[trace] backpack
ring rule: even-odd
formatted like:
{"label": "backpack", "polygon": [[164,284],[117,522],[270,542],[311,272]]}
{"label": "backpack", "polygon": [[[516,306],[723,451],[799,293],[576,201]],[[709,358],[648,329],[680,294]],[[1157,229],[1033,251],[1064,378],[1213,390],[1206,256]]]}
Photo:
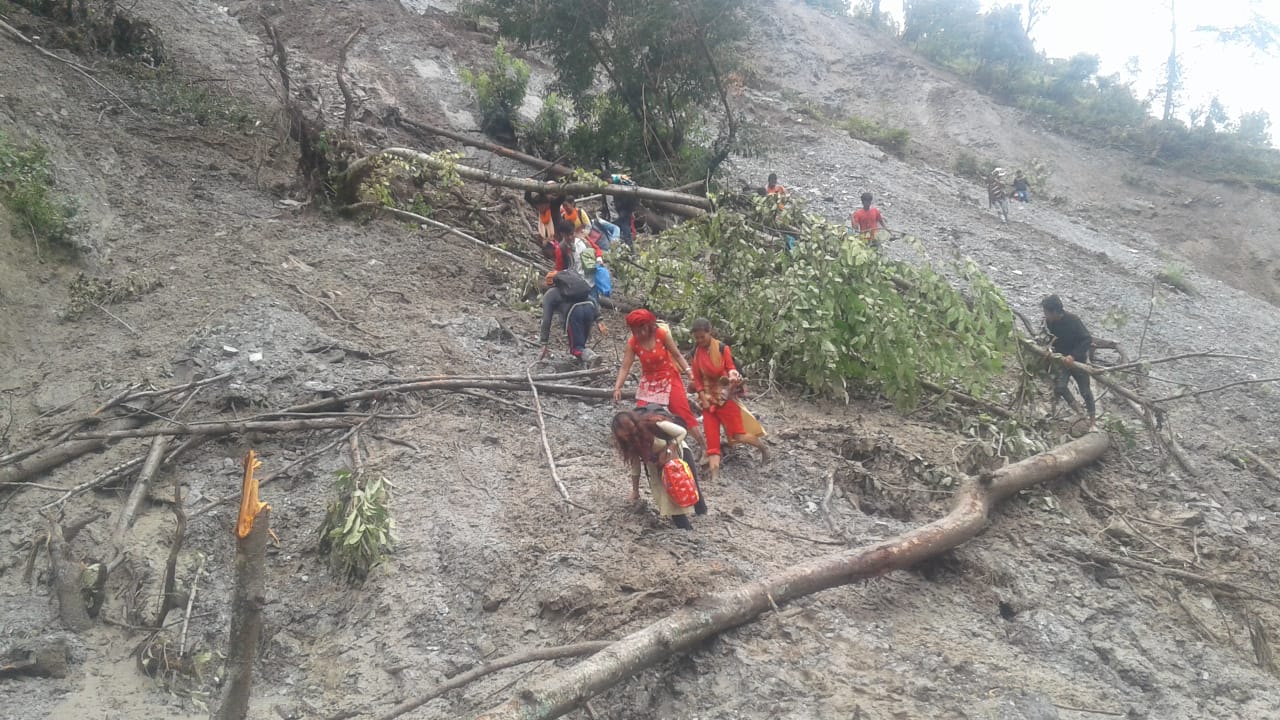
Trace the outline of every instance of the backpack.
{"label": "backpack", "polygon": [[562,299],[569,302],[579,302],[587,299],[591,292],[591,286],[580,274],[571,270],[557,272],[554,282],[559,287]]}
{"label": "backpack", "polygon": [[691,467],[685,460],[678,458],[673,458],[663,466],[663,484],[666,491],[673,503],[682,508],[693,506],[698,503],[700,497]]}

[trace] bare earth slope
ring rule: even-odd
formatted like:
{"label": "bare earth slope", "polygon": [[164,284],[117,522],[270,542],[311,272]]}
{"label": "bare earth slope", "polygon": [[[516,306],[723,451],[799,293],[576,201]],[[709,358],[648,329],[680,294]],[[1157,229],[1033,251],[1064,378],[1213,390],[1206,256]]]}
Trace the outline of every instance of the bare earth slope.
{"label": "bare earth slope", "polygon": [[[13,420],[5,452],[30,445],[39,429],[91,410],[130,382],[181,383],[192,371],[235,373],[234,383],[201,393],[190,417],[235,416],[391,377],[452,373],[521,373],[534,356],[535,315],[515,297],[512,268],[459,241],[392,223],[355,223],[285,201],[293,151],[276,145],[276,103],[262,66],[259,10],[271,13],[294,59],[295,87],[312,85],[334,123],[342,111],[332,71],[340,42],[361,23],[348,68],[368,116],[360,132],[368,144],[414,142],[377,121],[385,107],[470,132],[474,120],[456,72],[488,57],[490,36],[447,14],[412,14],[382,0],[336,3],[180,3],[146,0],[136,11],[154,23],[187,78],[220,78],[262,124],[254,129],[193,125],[142,105],[134,117],[72,72],[1,36],[0,128],[39,137],[53,148],[61,189],[80,200],[95,251],[86,268],[105,277],[151,269],[164,285],[144,296],[63,320],[73,267],[37,258],[28,237],[0,216],[0,387]],[[765,468],[744,453],[731,457],[695,533],[675,531],[626,501],[626,480],[605,439],[610,405],[544,397],[550,439],[572,494],[592,512],[566,511],[551,485],[529,411],[478,397],[442,394],[395,401],[385,409],[418,417],[381,423],[364,435],[371,467],[393,481],[400,543],[394,557],[357,590],[334,580],[313,548],[331,479],[347,460],[336,451],[264,490],[282,544],[271,550],[266,628],[251,718],[338,717],[345,710],[381,711],[471,666],[521,648],[620,636],[709,591],[725,589],[844,544],[870,543],[944,511],[949,492],[923,479],[968,450],[967,439],[925,413],[905,417],[872,401],[831,407],[768,391],[757,401],[780,458]],[[1274,460],[1275,389],[1255,385],[1178,409],[1172,419],[1202,469],[1195,479],[1170,471],[1143,437],[1099,466],[1009,503],[982,536],[935,564],[801,601],[635,678],[592,702],[597,718],[1088,718],[1084,708],[1155,719],[1272,717],[1280,704],[1280,685],[1255,663],[1245,619],[1280,627],[1275,606],[1080,558],[1096,552],[1133,555],[1264,589],[1276,587],[1276,488],[1220,459],[1229,442],[1245,441]],[[735,160],[734,172],[753,181],[772,168],[819,211],[841,218],[864,187],[882,197],[890,223],[919,237],[928,262],[964,253],[977,259],[1026,313],[1044,292],[1058,291],[1090,322],[1119,307],[1131,321],[1109,335],[1137,347],[1162,250],[1188,252],[1199,298],[1162,291],[1144,340],[1147,357],[1216,347],[1272,359],[1280,331],[1269,288],[1231,253],[1198,253],[1193,215],[1215,227],[1276,227],[1268,196],[1247,196],[1215,209],[1211,186],[1153,174],[1178,197],[1158,199],[1156,220],[1119,210],[1127,159],[1046,136],[890,43],[787,2],[761,48],[778,69],[740,98],[752,120],[777,138],[770,160]],[[120,626],[131,595],[151,608],[174,521],[160,499],[146,507],[130,536],[126,574],[113,575],[100,623],[71,642],[68,678],[0,680],[0,718],[204,717],[201,695],[172,694],[138,672],[131,652],[149,633]],[[41,560],[33,585],[21,579],[29,551],[44,525],[37,512],[57,491],[0,489],[0,646],[60,630]],[[957,147],[988,142],[982,153],[1009,162],[1050,156],[1067,207],[1021,206],[1004,227],[980,207],[981,189],[945,171]],[[185,586],[205,555],[189,642],[202,649],[224,649],[230,595],[233,511],[229,505],[192,521],[179,568]],[[189,511],[238,489],[238,457],[252,444],[271,472],[338,437],[336,431],[210,442],[160,477],[182,483]],[[802,100],[830,101],[913,128],[916,155],[903,163],[795,112]],[[491,705],[553,667],[540,663],[496,674],[429,703],[408,718],[454,718]],[[60,468],[38,482],[67,489],[147,449],[135,440]],[[1208,360],[1163,371],[1162,376],[1207,387],[1275,367]],[[67,514],[119,510],[123,490],[72,500]],[[109,517],[88,527],[73,549],[90,558],[110,535]],[[471,161],[506,170],[505,163],[468,149]],[[615,358],[617,330],[596,349]],[[102,79],[123,90],[131,81],[103,70]],[[820,504],[832,481],[829,523]],[[915,257],[905,242],[889,252]]]}

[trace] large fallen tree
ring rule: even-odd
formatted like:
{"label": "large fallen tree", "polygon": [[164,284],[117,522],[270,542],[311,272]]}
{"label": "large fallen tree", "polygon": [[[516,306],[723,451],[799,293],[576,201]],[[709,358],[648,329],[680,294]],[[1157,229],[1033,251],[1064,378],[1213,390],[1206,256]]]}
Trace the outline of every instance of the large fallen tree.
{"label": "large fallen tree", "polygon": [[1102,456],[1109,444],[1106,433],[1091,433],[1069,443],[969,481],[956,496],[953,508],[946,516],[898,536],[874,544],[822,557],[738,588],[717,593],[625,637],[586,660],[534,686],[522,690],[502,704],[476,716],[473,720],[541,720],[562,716],[594,696],[675,654],[691,650],[710,637],[751,621],[771,609],[810,594],[907,567],[957,547],[982,531],[991,509],[1001,501],[1029,487],[1088,465]]}
{"label": "large fallen tree", "polygon": [[[436,170],[455,172],[461,178],[512,189],[543,193],[549,188],[545,182],[531,179],[511,176],[457,164],[450,160],[407,148],[392,147],[364,157],[352,163],[342,177],[343,195],[349,202],[357,199],[359,186],[377,169],[389,159],[406,161]],[[707,210],[712,209],[711,200],[702,196],[630,185],[577,182],[554,185],[555,191],[569,195],[585,195],[597,193],[618,196],[628,196],[643,200],[655,201]]]}

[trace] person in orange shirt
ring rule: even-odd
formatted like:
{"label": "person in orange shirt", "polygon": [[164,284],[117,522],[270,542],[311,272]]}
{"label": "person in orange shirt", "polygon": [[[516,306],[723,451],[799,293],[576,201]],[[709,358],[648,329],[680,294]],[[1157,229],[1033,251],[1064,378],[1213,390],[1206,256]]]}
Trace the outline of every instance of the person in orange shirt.
{"label": "person in orange shirt", "polygon": [[767,180],[767,184],[765,190],[767,195],[772,195],[779,194],[783,195],[787,192],[785,187],[778,183],[778,179],[776,173],[770,173]]}
{"label": "person in orange shirt", "polygon": [[878,245],[876,238],[876,231],[880,228],[889,230],[878,208],[872,206],[873,195],[869,192],[864,192],[861,196],[862,208],[851,214],[851,224],[855,230],[864,241],[872,245]]}
{"label": "person in orange shirt", "polygon": [[563,195],[553,194],[555,183],[550,181],[548,191],[536,193],[526,190],[523,197],[534,209],[538,216],[538,235],[544,244],[555,240],[556,233],[554,219],[562,214]]}
{"label": "person in orange shirt", "polygon": [[762,462],[768,462],[771,454],[761,439],[765,431],[736,400],[743,395],[742,378],[735,366],[729,347],[714,338],[710,321],[698,317],[691,327],[696,346],[692,366],[694,384],[702,409],[705,434],[706,452],[713,479],[718,478],[721,456],[721,427],[731,443],[745,443],[760,449]]}

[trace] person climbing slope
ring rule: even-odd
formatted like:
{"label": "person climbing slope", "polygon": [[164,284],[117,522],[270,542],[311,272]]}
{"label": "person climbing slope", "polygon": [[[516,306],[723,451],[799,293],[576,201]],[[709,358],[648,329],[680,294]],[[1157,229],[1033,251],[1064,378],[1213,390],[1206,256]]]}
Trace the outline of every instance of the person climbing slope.
{"label": "person climbing slope", "polygon": [[992,170],[987,179],[987,185],[989,204],[989,208],[997,207],[1002,223],[1008,223],[1009,207],[1004,184],[1002,168],[997,167]]}
{"label": "person climbing slope", "polygon": [[692,371],[666,329],[658,326],[656,315],[646,309],[637,309],[626,315],[626,323],[631,332],[624,353],[622,364],[614,388],[614,401],[620,401],[623,384],[628,376],[636,359],[640,360],[641,369],[635,404],[640,407],[655,405],[664,407],[683,421],[693,435],[701,441],[696,419],[691,409],[681,374],[691,375]]}
{"label": "person climbing slope", "polygon": [[549,182],[547,190],[536,193],[526,190],[524,194],[525,201],[534,209],[537,216],[537,235],[544,244],[555,241],[555,219],[561,216],[562,212],[561,207],[564,197],[555,191],[555,182]]}
{"label": "person climbing slope", "polygon": [[1060,398],[1066,400],[1073,410],[1079,411],[1079,404],[1070,392],[1069,381],[1074,378],[1085,404],[1090,426],[1093,422],[1096,414],[1095,400],[1091,390],[1089,373],[1074,364],[1078,362],[1087,363],[1092,341],[1091,335],[1083,323],[1076,315],[1065,312],[1061,299],[1055,294],[1044,297],[1041,303],[1047,329],[1052,336],[1052,351],[1063,356],[1063,364],[1055,368],[1054,403]]}
{"label": "person climbing slope", "polygon": [[[676,528],[693,529],[688,515],[707,513],[706,503],[697,484],[696,473],[688,460],[691,456],[686,440],[687,430],[672,418],[657,412],[624,411],[615,415],[611,423],[611,429],[615,446],[623,459],[629,465],[631,473],[631,503],[640,501],[639,480],[642,466],[647,476],[651,493],[660,515],[671,518]],[[693,504],[685,505],[677,501],[668,490],[664,478],[668,472],[688,472],[696,491],[697,499]],[[684,461],[683,467],[670,465],[676,459]]]}
{"label": "person climbing slope", "polygon": [[851,225],[863,241],[873,246],[878,245],[876,234],[877,229],[882,228],[887,231],[889,230],[879,209],[872,205],[873,195],[869,192],[864,192],[861,197],[862,208],[851,213]]}
{"label": "person climbing slope", "polygon": [[594,366],[598,358],[586,345],[590,338],[592,328],[599,323],[599,311],[591,296],[591,286],[577,272],[567,271],[551,271],[546,277],[547,290],[543,297],[541,325],[540,329],[541,359],[545,359],[550,354],[549,343],[551,327],[557,314],[564,318],[566,335],[571,355],[587,366]]}
{"label": "person climbing slope", "polygon": [[692,332],[696,346],[692,365],[694,384],[702,411],[707,455],[713,480],[718,478],[721,456],[721,427],[731,443],[747,443],[760,450],[762,462],[769,462],[770,454],[762,439],[765,430],[737,401],[743,394],[742,379],[734,363],[730,348],[714,337],[710,321],[700,317],[692,323]]}

